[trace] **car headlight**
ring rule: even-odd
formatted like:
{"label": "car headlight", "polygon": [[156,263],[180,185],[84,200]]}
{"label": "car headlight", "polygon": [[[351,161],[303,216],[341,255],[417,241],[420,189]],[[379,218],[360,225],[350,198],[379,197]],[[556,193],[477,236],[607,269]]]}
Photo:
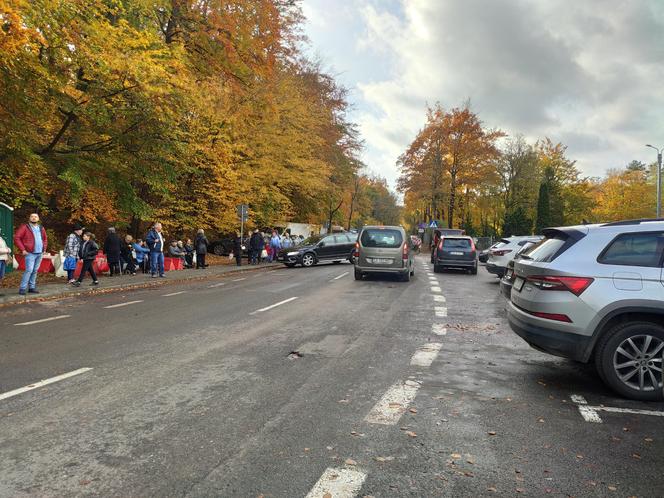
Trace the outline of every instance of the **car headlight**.
{"label": "car headlight", "polygon": [[287,256],[296,256],[300,253],[296,251],[294,252],[289,252],[288,251]]}

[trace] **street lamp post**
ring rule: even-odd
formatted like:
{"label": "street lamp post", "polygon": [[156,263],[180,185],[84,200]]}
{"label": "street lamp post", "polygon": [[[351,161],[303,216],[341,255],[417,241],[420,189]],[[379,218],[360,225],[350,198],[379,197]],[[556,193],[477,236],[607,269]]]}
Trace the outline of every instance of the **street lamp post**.
{"label": "street lamp post", "polygon": [[661,217],[661,192],[662,188],[661,181],[662,157],[662,151],[664,148],[659,149],[649,144],[646,144],[646,147],[654,148],[657,152],[657,159],[658,163],[657,168],[657,174],[656,178],[657,186],[656,190],[657,192],[657,200],[656,217],[659,218]]}

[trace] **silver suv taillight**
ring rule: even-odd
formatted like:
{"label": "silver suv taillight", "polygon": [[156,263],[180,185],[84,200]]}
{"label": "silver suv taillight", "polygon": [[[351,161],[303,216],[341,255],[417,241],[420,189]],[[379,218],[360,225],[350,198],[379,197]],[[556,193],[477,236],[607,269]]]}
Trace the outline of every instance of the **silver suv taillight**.
{"label": "silver suv taillight", "polygon": [[588,277],[560,276],[529,276],[526,281],[542,290],[569,291],[579,297],[592,283],[595,279]]}

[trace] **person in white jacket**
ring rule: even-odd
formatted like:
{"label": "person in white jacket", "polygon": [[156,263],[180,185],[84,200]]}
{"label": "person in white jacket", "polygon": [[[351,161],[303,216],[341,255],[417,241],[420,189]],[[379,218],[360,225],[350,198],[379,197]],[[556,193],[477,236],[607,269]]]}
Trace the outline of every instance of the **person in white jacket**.
{"label": "person in white jacket", "polygon": [[3,237],[2,233],[0,233],[0,282],[4,277],[10,255],[12,251],[8,245]]}

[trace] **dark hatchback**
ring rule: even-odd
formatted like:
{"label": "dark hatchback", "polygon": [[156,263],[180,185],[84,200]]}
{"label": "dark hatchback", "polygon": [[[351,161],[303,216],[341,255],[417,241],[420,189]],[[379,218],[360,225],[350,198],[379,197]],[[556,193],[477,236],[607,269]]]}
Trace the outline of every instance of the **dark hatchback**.
{"label": "dark hatchback", "polygon": [[278,254],[277,260],[289,267],[293,267],[298,264],[305,267],[309,267],[324,261],[331,261],[335,263],[339,263],[345,260],[352,261],[352,257],[357,239],[357,233],[338,233],[326,236],[319,240],[310,238],[306,240],[301,244],[297,246],[281,250]]}
{"label": "dark hatchback", "polygon": [[434,258],[434,272],[439,272],[446,268],[457,268],[464,269],[473,274],[477,274],[477,269],[478,265],[477,258],[477,252],[472,238],[467,236],[443,236],[436,248]]}

